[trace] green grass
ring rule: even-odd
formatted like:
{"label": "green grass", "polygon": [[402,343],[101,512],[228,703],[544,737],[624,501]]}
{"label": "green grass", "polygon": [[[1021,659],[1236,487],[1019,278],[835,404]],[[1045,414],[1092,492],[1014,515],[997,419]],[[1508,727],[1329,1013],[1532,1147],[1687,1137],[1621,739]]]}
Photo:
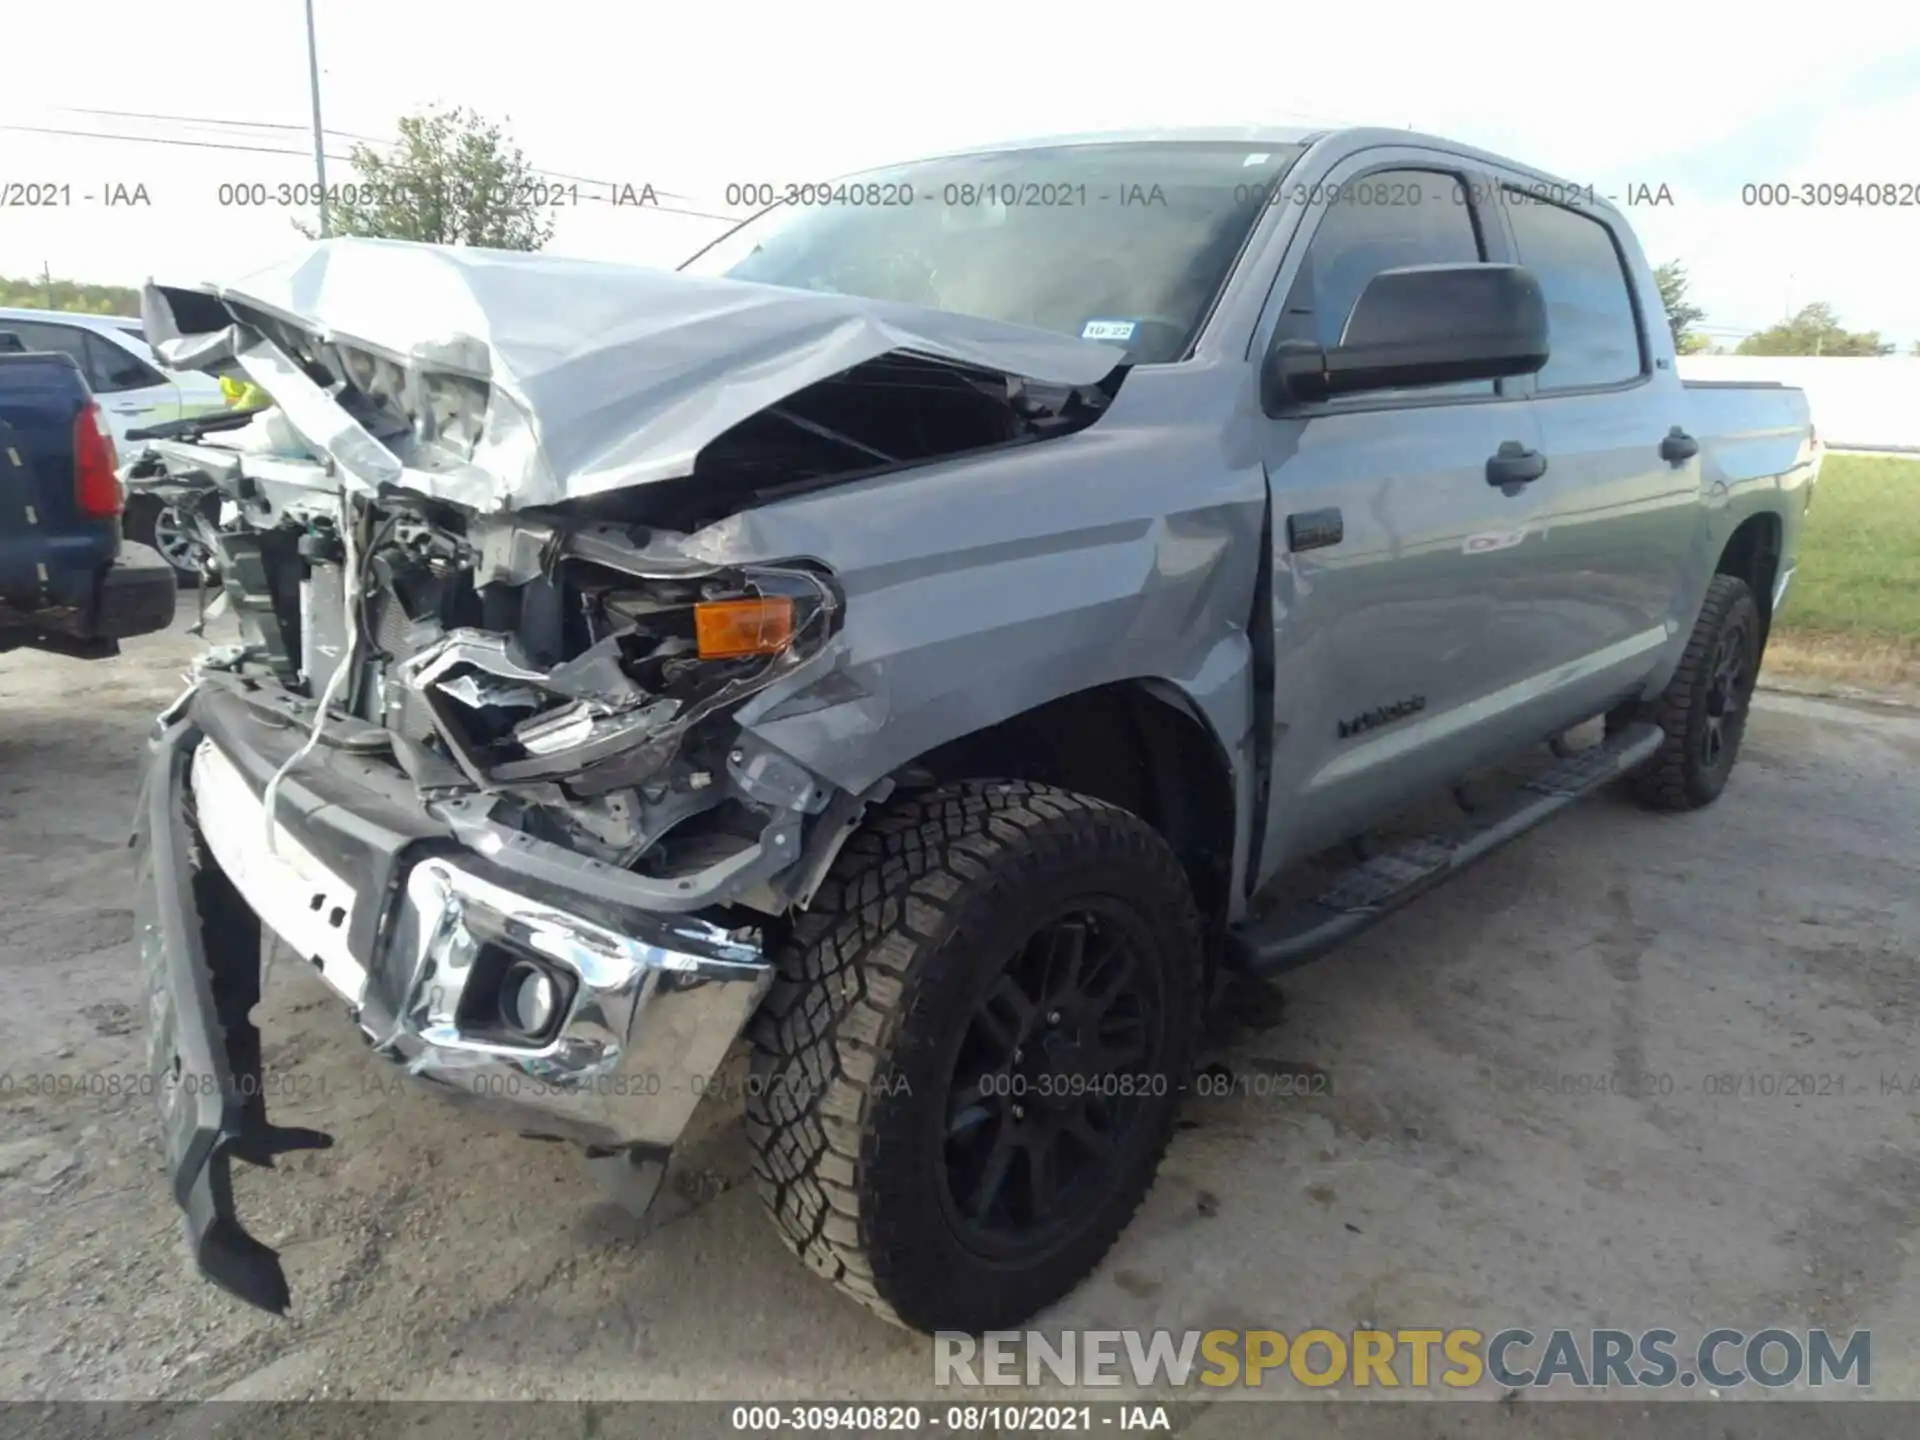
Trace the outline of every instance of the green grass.
{"label": "green grass", "polygon": [[1787,658],[1800,655],[1812,663],[1807,668],[1838,674],[1852,669],[1865,679],[1908,679],[1920,663],[1920,459],[1830,454],[1824,462],[1798,551],[1796,574],[1776,632]]}
{"label": "green grass", "polygon": [[1782,618],[1782,629],[1867,635],[1890,639],[1920,640],[1920,459],[1842,455],[1825,459],[1799,545],[1798,568]]}

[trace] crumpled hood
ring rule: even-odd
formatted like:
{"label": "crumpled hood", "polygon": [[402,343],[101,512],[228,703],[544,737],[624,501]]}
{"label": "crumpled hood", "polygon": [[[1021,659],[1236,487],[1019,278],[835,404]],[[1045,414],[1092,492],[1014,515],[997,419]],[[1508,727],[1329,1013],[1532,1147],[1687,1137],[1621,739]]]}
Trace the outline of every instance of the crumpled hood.
{"label": "crumpled hood", "polygon": [[[1047,384],[1089,387],[1110,374],[1123,359],[1114,348],[1030,328],[915,306],[588,260],[383,240],[337,239],[314,242],[285,261],[228,283],[148,288],[143,306],[150,340],[167,363],[208,368],[236,360],[275,396],[302,437],[368,483],[397,483],[484,511],[544,505],[691,474],[700,449],[739,423],[809,386],[891,352],[907,352]],[[363,432],[342,436],[339,421],[358,427],[340,407],[288,393],[302,386],[260,324],[262,315],[319,344],[299,346],[341,380],[353,374],[351,350],[380,355],[413,383],[425,375],[484,382],[484,418],[456,461],[423,449],[397,458]],[[181,296],[218,297],[191,320]]]}

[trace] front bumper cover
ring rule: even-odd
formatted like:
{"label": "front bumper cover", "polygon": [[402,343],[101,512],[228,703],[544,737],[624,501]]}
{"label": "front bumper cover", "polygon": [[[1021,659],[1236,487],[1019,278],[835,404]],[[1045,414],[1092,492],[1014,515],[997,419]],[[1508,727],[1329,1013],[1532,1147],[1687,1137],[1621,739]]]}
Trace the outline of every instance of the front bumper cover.
{"label": "front bumper cover", "polygon": [[[137,932],[149,1005],[149,1056],[168,1174],[196,1262],[207,1277],[249,1303],[284,1314],[290,1295],[277,1253],[246,1232],[234,1207],[231,1160],[270,1168],[277,1153],[331,1144],[323,1133],[273,1126],[265,1113],[260,1034],[249,1015],[260,997],[262,922],[338,990],[375,1053],[515,1129],[663,1160],[772,978],[757,947],[692,916],[646,916],[519,877],[461,848],[428,814],[378,786],[368,759],[323,746],[284,779],[273,846],[268,848],[259,796],[267,777],[305,738],[226,688],[203,685],[166,712],[151,744],[136,824]],[[471,1003],[498,953],[534,961],[562,979],[563,1010],[539,1044],[504,1037]]]}

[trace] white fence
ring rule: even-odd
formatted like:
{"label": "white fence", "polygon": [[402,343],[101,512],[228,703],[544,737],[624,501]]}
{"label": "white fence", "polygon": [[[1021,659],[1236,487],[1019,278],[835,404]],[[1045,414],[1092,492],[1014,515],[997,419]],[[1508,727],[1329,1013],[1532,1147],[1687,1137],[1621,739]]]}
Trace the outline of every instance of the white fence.
{"label": "white fence", "polygon": [[1817,435],[1831,448],[1920,452],[1920,357],[1774,357],[1697,355],[1679,357],[1678,369],[1682,379],[1714,381],[1774,381],[1806,390]]}

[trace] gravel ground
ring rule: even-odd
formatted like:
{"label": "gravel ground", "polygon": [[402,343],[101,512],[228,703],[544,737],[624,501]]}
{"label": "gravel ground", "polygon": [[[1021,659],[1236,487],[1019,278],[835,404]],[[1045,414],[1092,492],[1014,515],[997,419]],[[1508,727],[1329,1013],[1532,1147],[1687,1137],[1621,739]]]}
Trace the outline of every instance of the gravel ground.
{"label": "gravel ground", "polygon": [[[1611,796],[1581,806],[1282,986],[1285,1003],[1248,1004],[1214,1055],[1251,1084],[1241,1098],[1194,1100],[1148,1204],[1096,1276],[1039,1324],[1062,1327],[1620,1326],[1872,1328],[1874,1395],[1920,1398],[1916,1026],[1920,1021],[1920,716],[1772,694],[1757,707],[1740,773],[1716,809],[1686,818],[1652,817]],[[811,1277],[779,1245],[753,1194],[738,1113],[713,1105],[656,1212],[643,1226],[605,1202],[570,1150],[504,1135],[392,1080],[305,966],[276,965],[260,1018],[283,1123],[329,1129],[337,1145],[239,1178],[241,1213],[284,1256],[296,1298],[287,1320],[252,1312],[191,1275],[142,1096],[38,1094],[28,1077],[54,1075],[102,1089],[141,1072],[143,1043],[126,846],[138,749],[196,643],[177,630],[94,664],[20,653],[0,659],[0,972],[9,1000],[0,1021],[0,1398],[883,1398],[933,1394],[929,1343],[882,1324]],[[1608,1073],[1646,1078],[1632,1094],[1557,1093],[1541,1076]],[[1324,1094],[1282,1099],[1257,1076],[1324,1074]],[[1241,1418],[1218,1406],[1189,1433],[1225,1435]],[[1842,1077],[1792,1095],[1793,1075]]]}

